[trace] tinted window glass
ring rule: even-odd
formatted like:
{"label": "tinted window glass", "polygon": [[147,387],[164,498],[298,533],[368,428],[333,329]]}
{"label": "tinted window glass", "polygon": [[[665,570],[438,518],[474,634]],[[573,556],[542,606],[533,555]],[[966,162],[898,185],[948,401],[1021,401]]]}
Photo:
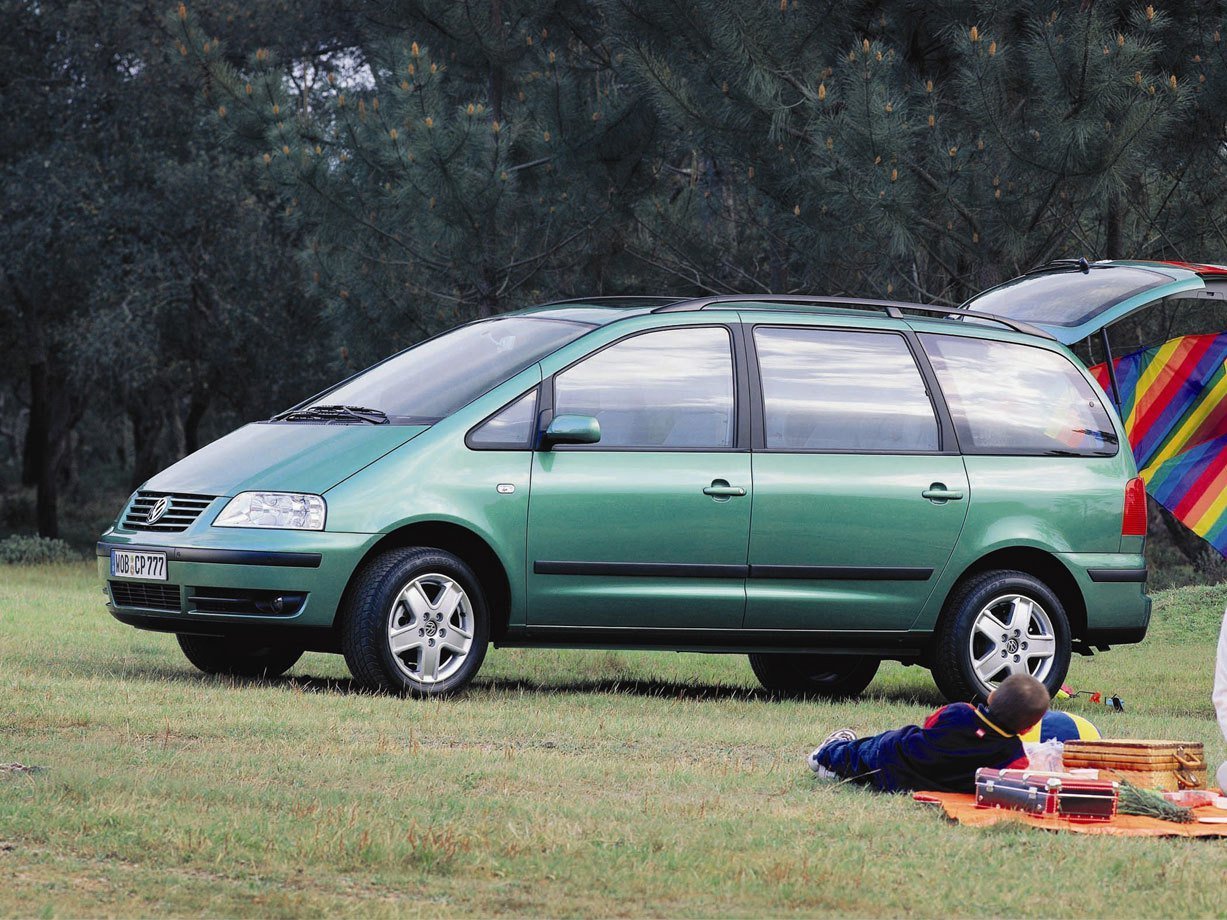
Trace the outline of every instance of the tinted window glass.
{"label": "tinted window glass", "polygon": [[754,333],[764,397],[766,440],[767,448],[801,450],[931,451],[939,448],[938,424],[921,375],[904,339],[900,335],[807,328],[759,328]]}
{"label": "tinted window glass", "polygon": [[316,399],[315,405],[353,405],[382,410],[395,421],[436,421],[449,415],[553,351],[592,329],[589,325],[538,318],[510,317],[479,322],[458,328],[409,349]]}
{"label": "tinted window glass", "polygon": [[556,376],[554,414],[593,416],[601,427],[601,442],[588,448],[731,448],[734,436],[734,395],[730,336],[724,328],[684,327],[640,335],[617,343]]}
{"label": "tinted window glass", "polygon": [[995,314],[1025,322],[1071,327],[1080,325],[1106,309],[1148,289],[1172,281],[1171,277],[1155,271],[1117,266],[1109,268],[1094,268],[1085,273],[1077,269],[1022,277],[987,292],[967,304],[968,309]]}
{"label": "tinted window glass", "polygon": [[964,451],[986,453],[1020,453],[1079,454],[1109,456],[1117,452],[1117,436],[1099,395],[1064,356],[1047,350],[1014,343],[941,335],[920,336],[936,372]]}
{"label": "tinted window glass", "polygon": [[471,433],[469,440],[471,444],[481,446],[511,446],[522,447],[527,446],[535,426],[537,389],[536,388],[507,406]]}

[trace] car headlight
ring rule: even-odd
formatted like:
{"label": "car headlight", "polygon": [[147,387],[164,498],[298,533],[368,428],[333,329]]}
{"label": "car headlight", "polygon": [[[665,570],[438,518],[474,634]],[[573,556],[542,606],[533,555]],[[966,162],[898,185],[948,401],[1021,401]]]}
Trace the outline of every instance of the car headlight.
{"label": "car headlight", "polygon": [[243,492],[233,497],[214,521],[213,526],[224,527],[323,530],[326,516],[326,503],[322,497],[314,494],[275,492]]}

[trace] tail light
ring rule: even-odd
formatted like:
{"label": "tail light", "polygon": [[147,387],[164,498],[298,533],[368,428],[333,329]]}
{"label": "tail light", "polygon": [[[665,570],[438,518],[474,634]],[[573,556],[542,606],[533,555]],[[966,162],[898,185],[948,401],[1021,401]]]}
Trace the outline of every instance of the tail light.
{"label": "tail light", "polygon": [[1147,509],[1145,483],[1141,478],[1132,478],[1125,487],[1124,506],[1121,536],[1145,536],[1147,529]]}

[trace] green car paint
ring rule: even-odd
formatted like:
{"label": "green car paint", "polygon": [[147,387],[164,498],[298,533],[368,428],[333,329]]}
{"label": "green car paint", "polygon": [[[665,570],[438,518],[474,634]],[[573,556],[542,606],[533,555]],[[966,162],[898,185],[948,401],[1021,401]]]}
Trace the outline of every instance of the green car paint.
{"label": "green car paint", "polygon": [[[927,332],[1024,344],[1062,354],[1090,380],[1063,345],[986,325],[821,305],[783,306],[743,301],[653,312],[654,304],[541,307],[518,315],[590,322],[576,337],[431,424],[310,424],[276,420],[245,426],[154,476],[139,492],[212,497],[206,509],[181,533],[131,528],[132,502],[98,541],[98,567],[114,616],[140,628],[335,651],[340,648],[340,614],[363,566],[391,546],[440,547],[463,558],[479,572],[491,611],[493,642],[508,645],[854,654],[926,663],[947,602],[961,581],[993,559],[1006,568],[1057,573],[1078,648],[1142,640],[1149,619],[1140,536],[1121,536],[1122,490],[1136,472],[1128,449],[1106,456],[991,456],[962,453],[950,432],[941,389],[930,375],[925,387],[945,426],[941,449],[909,453],[775,450],[754,445],[751,430],[762,422],[752,335],[758,326],[909,334]],[[602,449],[602,444],[542,444],[550,412],[536,415],[532,443],[488,447],[469,441],[473,432],[529,392],[548,404],[554,376],[635,335],[690,327],[725,329],[734,344],[737,440],[723,449]],[[214,526],[221,509],[238,493],[261,490],[319,494],[327,504],[325,530],[309,531]],[[117,590],[143,581],[112,573],[110,553],[118,547],[167,553],[167,585],[178,587],[179,603],[121,604]],[[305,595],[296,613],[271,615],[265,610],[200,608],[209,591]],[[592,420],[581,416],[564,424],[581,443]],[[1118,418],[1108,409],[1119,443],[1127,443]]]}

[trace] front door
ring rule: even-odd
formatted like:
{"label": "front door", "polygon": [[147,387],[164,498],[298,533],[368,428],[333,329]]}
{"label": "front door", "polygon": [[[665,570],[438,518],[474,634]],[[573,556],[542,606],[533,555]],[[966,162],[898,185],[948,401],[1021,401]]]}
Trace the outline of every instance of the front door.
{"label": "front door", "polygon": [[754,457],[755,502],[751,535],[746,628],[757,629],[896,631],[907,629],[919,613],[952,553],[965,517],[970,497],[964,464],[957,452],[942,452],[942,427],[908,341],[903,332],[758,325],[753,332],[763,395],[763,428]]}
{"label": "front door", "polygon": [[725,326],[686,326],[645,332],[618,341],[554,376],[553,414],[596,417],[602,433],[598,444],[562,445],[534,454],[528,528],[528,620],[530,627],[594,627],[636,630],[740,628],[744,614],[747,544],[752,496],[750,454],[737,445],[737,401],[731,332]]}

